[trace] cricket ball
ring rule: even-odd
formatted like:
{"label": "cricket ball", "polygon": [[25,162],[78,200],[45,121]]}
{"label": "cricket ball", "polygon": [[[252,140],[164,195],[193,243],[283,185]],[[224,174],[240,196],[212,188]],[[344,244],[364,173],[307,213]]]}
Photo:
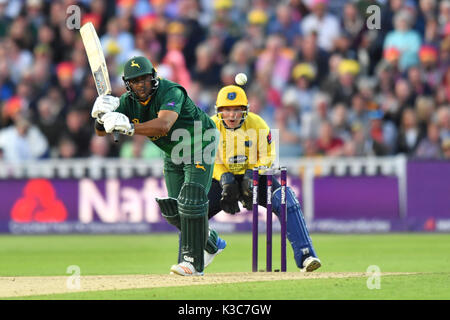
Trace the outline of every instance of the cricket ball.
{"label": "cricket ball", "polygon": [[247,82],[247,77],[245,73],[239,73],[235,76],[235,80],[236,84],[240,85],[241,86],[245,85]]}

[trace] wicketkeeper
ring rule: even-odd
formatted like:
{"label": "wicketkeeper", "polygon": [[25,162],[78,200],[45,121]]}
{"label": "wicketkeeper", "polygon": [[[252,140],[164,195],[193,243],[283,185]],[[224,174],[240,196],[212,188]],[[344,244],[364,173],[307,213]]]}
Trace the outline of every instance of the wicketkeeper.
{"label": "wicketkeeper", "polygon": [[[220,132],[220,139],[211,188],[208,194],[209,204],[209,219],[222,210],[230,214],[234,214],[240,211],[238,201],[248,210],[252,210],[252,169],[256,167],[270,167],[275,157],[275,148],[272,142],[270,129],[264,120],[259,116],[249,111],[249,104],[244,90],[240,87],[233,85],[223,87],[219,92],[216,103],[216,114],[212,118]],[[296,265],[303,271],[310,272],[319,268],[321,263],[316,254],[308,231],[298,199],[291,188],[287,186],[286,191],[287,221],[287,237],[293,248]],[[281,201],[281,184],[273,178],[273,188],[272,205],[273,211],[279,218]],[[266,192],[267,176],[259,174],[258,203],[266,208]]]}
{"label": "wicketkeeper", "polygon": [[112,96],[101,96],[97,98],[92,111],[92,117],[96,119],[95,130],[98,135],[103,136],[114,131],[130,136],[136,134],[148,136],[164,153],[164,176],[168,194],[167,198],[156,199],[166,220],[180,230],[181,252],[179,263],[171,267],[170,272],[184,276],[203,275],[205,263],[209,263],[218,252],[220,244],[224,248],[225,243],[214,230],[209,230],[208,217],[208,193],[211,183],[218,137],[215,125],[208,115],[198,108],[179,84],[158,77],[152,64],[146,57],[134,57],[125,63],[123,80],[128,91],[119,98]]}

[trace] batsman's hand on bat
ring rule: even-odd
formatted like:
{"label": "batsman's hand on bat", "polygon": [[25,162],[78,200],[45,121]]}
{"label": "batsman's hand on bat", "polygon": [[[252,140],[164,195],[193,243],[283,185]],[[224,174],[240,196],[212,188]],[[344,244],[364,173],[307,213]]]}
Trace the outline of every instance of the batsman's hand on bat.
{"label": "batsman's hand on bat", "polygon": [[248,210],[252,210],[253,200],[253,172],[251,169],[247,169],[244,174],[243,179],[241,185],[241,201],[244,207]]}
{"label": "batsman's hand on bat", "polygon": [[103,115],[101,119],[106,132],[111,133],[114,131],[118,132],[122,134],[130,136],[134,135],[134,124],[130,122],[127,116],[121,113],[117,112],[108,112]]}
{"label": "batsman's hand on bat", "polygon": [[238,203],[239,197],[239,187],[237,182],[233,174],[228,172],[222,174],[220,181],[220,184],[222,188],[222,192],[221,196],[220,203],[222,210],[230,214],[234,214],[240,210]]}
{"label": "batsman's hand on bat", "polygon": [[93,108],[91,112],[91,116],[96,119],[101,124],[103,124],[101,117],[103,114],[115,111],[119,106],[120,102],[120,98],[108,95],[101,95],[103,96],[98,96],[94,104]]}

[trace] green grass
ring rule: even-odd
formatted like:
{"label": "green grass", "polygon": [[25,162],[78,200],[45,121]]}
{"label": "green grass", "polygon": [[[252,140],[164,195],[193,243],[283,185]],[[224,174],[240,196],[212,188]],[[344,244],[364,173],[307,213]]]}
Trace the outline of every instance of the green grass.
{"label": "green grass", "polygon": [[[312,238],[317,252],[323,263],[320,272],[365,272],[370,265],[377,265],[382,272],[421,272],[415,275],[382,276],[380,289],[369,290],[366,285],[367,278],[323,279],[312,279],[289,281],[278,281],[181,287],[88,292],[27,297],[23,299],[227,299],[237,300],[242,299],[336,299],[450,299],[450,291],[444,284],[450,282],[450,234],[391,234],[369,235],[345,235],[313,234]],[[177,234],[159,234],[155,235],[104,235],[0,236],[0,276],[69,276],[66,272],[68,266],[75,265],[80,267],[82,275],[145,274],[167,274],[170,266],[176,260],[178,241]],[[228,272],[246,272],[251,270],[251,234],[223,234],[229,245],[207,269],[207,273]],[[278,268],[279,262],[278,248],[279,242],[278,235],[274,235],[274,268]],[[293,259],[292,250],[288,247],[288,272],[297,270]],[[260,252],[259,267],[264,268],[264,237],[260,237]]]}

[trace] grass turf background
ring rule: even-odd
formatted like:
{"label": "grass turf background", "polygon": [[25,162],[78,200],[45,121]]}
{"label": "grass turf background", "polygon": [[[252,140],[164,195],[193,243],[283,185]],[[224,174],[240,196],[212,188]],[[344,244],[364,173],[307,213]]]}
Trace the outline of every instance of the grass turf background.
{"label": "grass turf background", "polygon": [[[90,292],[27,297],[23,299],[224,299],[280,299],[284,300],[293,299],[450,299],[450,291],[448,285],[450,278],[450,234],[408,234],[350,235],[312,234],[315,248],[324,265],[318,272],[365,272],[370,265],[377,265],[382,272],[417,272],[424,273],[418,275],[382,276],[380,290],[369,290],[366,285],[367,278],[327,279],[311,279],[291,281],[278,281],[166,288],[138,289]],[[176,234],[155,234],[151,235],[64,235],[30,236],[0,235],[0,276],[68,276],[67,267],[71,265],[79,265],[82,275],[147,274],[167,274],[177,255],[178,238]],[[223,234],[229,245],[206,270],[207,273],[228,272],[247,272],[251,270],[251,234]],[[279,237],[276,233],[273,240],[274,246],[273,265],[274,269],[279,268]],[[259,269],[265,268],[265,238],[260,236]],[[296,271],[292,250],[288,246],[288,271]]]}

